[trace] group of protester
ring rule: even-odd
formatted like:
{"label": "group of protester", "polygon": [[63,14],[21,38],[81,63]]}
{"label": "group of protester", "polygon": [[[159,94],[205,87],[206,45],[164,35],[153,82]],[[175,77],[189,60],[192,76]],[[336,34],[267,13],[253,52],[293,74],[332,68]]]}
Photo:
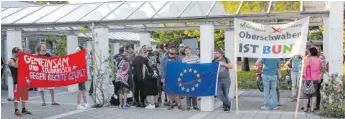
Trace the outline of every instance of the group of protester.
{"label": "group of protester", "polygon": [[[121,47],[118,54],[114,56],[114,62],[112,67],[113,73],[112,80],[114,87],[114,94],[113,98],[118,101],[119,109],[126,109],[132,106],[141,107],[149,109],[154,109],[160,106],[162,102],[162,96],[164,91],[166,71],[168,62],[178,62],[195,64],[200,63],[199,54],[192,54],[192,49],[188,46],[183,49],[184,54],[178,53],[173,45],[157,45],[157,51],[153,51],[151,46],[142,45],[137,54],[132,46]],[[326,68],[325,58],[321,54],[319,48],[313,47],[308,49],[307,53],[303,58],[297,55],[290,59],[285,66],[291,71],[292,91],[291,101],[296,101],[298,93],[299,81],[300,77],[303,73],[302,94],[304,104],[303,109],[307,113],[309,105],[311,112],[319,108],[320,96],[320,86],[322,82],[321,71]],[[260,108],[266,110],[270,109],[269,103],[270,93],[271,90],[273,104],[271,108],[275,110],[279,108],[279,70],[281,67],[280,59],[274,58],[262,58],[257,61],[256,65],[258,66],[257,79],[262,78],[264,87],[264,106]],[[232,65],[227,57],[224,56],[224,52],[220,47],[214,50],[215,59],[211,62],[219,62],[220,66],[218,76],[217,96],[223,103],[223,107],[224,111],[231,111],[231,101],[229,98],[229,91],[231,83],[229,69],[232,69]],[[18,116],[22,116],[22,114],[32,114],[28,110],[27,104],[28,98],[28,89],[24,87],[17,87],[18,63],[18,57],[17,53],[21,51],[18,47],[12,48],[12,58],[9,59],[8,64],[13,78],[14,88],[14,104],[15,110],[14,114]],[[164,106],[168,106],[168,110],[173,109],[176,105],[179,110],[185,110],[182,106],[181,102],[182,96],[175,94],[165,94]],[[86,109],[91,107],[87,102],[85,94],[86,87],[84,82],[78,85],[79,89],[77,97],[78,109]],[[187,110],[199,110],[197,103],[197,97],[186,97],[187,103]],[[44,57],[52,56],[46,52],[46,46],[40,43],[36,55]],[[54,92],[54,88],[49,88],[52,101],[51,105],[61,105],[55,102]],[[44,95],[44,88],[39,88],[42,99],[42,106],[46,106]],[[22,112],[19,111],[19,101],[22,101]],[[314,91],[307,90],[313,83]],[[128,95],[134,92],[134,97],[129,99]],[[84,105],[81,104],[81,97],[83,97]],[[91,59],[92,57],[86,55],[86,59]],[[304,72],[301,74],[301,68],[304,68]],[[92,94],[92,84],[89,93]],[[78,51],[84,48],[78,47],[77,50]],[[301,65],[304,60],[304,66]]]}
{"label": "group of protester", "polygon": [[[14,105],[14,114],[18,116],[22,116],[26,114],[32,114],[28,109],[28,104],[27,104],[29,96],[28,90],[30,90],[28,88],[19,86],[17,85],[18,81],[18,52],[21,52],[21,48],[15,47],[12,50],[12,56],[8,61],[8,66],[11,72],[12,77],[13,81]],[[77,109],[83,109],[90,108],[90,105],[87,103],[85,93],[84,93],[86,89],[85,85],[85,81],[84,83],[81,83],[78,85],[79,89],[77,97],[77,101],[78,105]],[[43,43],[37,47],[36,51],[37,53],[33,55],[37,55],[43,57],[51,57],[51,55],[47,52],[46,45]],[[56,88],[52,87],[47,88],[49,89],[51,97],[51,105],[55,106],[59,106],[60,104],[55,101],[55,89]],[[42,106],[47,106],[45,99],[44,92],[44,88],[38,88],[33,90],[39,90],[42,100]],[[19,104],[20,100],[22,103],[22,110],[20,113],[19,108]],[[81,97],[83,97],[84,103],[85,106],[82,106],[80,102],[81,101]],[[78,46],[77,51],[78,51],[84,48]],[[26,53],[30,53],[32,52],[26,51]]]}
{"label": "group of protester", "polygon": [[[157,51],[153,51],[151,47],[144,45],[140,47],[139,53],[135,54],[132,46],[122,47],[119,50],[119,54],[115,55],[114,60],[115,67],[114,67],[113,71],[115,75],[113,79],[115,96],[114,100],[118,99],[120,109],[127,109],[132,105],[149,109],[154,109],[160,106],[162,102],[162,92],[164,91],[166,71],[168,62],[174,62],[191,63],[195,64],[200,63],[199,54],[192,54],[192,48],[187,46],[183,48],[182,52],[177,52],[174,45],[162,45],[157,45]],[[224,102],[224,111],[229,111],[231,107],[231,102],[229,98],[230,77],[229,70],[232,66],[228,58],[224,57],[224,52],[220,49],[216,49],[214,62],[220,62],[221,67],[219,72],[218,87],[218,98]],[[176,105],[179,110],[185,110],[182,105],[180,100],[185,98],[184,97],[176,94],[165,94],[164,106],[168,106],[168,110],[173,109]],[[197,97],[186,97],[187,103],[187,110],[199,110],[197,103]],[[134,100],[132,104],[128,104],[128,95],[132,91],[134,94]]]}
{"label": "group of protester", "polygon": [[[299,98],[298,95],[299,84],[301,76],[303,74],[302,85],[301,97],[303,100],[303,105],[302,110],[307,113],[308,111],[313,112],[319,109],[320,101],[320,88],[323,81],[322,77],[323,75],[323,71],[327,69],[327,64],[324,56],[322,56],[320,47],[313,46],[307,50],[307,52],[305,56],[296,55],[289,60],[285,65],[290,71],[291,80],[291,86],[292,92],[291,101],[294,102]],[[277,92],[279,89],[279,74],[281,66],[280,59],[276,58],[262,58],[257,61],[256,64],[258,67],[257,75],[257,79],[262,78],[264,87],[264,106],[260,108],[266,110],[271,109],[275,110],[279,109],[279,92]],[[273,101],[272,107],[269,106],[270,90],[272,97],[272,103]]]}

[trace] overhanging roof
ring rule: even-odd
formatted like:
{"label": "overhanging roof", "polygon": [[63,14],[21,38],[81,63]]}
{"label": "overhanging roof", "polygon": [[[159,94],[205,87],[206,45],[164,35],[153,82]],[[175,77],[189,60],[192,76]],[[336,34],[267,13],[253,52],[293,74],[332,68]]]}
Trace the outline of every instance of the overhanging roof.
{"label": "overhanging roof", "polygon": [[280,12],[274,9],[275,2],[267,1],[263,4],[267,7],[260,11],[247,13],[241,12],[245,9],[243,4],[249,4],[252,2],[244,1],[239,1],[238,3],[236,12],[232,14],[225,11],[223,6],[217,1],[127,1],[125,2],[102,2],[78,4],[50,5],[34,7],[1,8],[2,16],[1,23],[3,30],[14,28],[19,28],[26,32],[53,32],[74,31],[78,32],[81,27],[85,26],[89,26],[93,23],[96,25],[103,25],[109,28],[110,32],[127,31],[144,31],[167,30],[199,29],[199,24],[211,23],[215,25],[215,28],[232,28],[232,24],[233,18],[240,18],[257,22],[264,22],[267,24],[275,24],[284,23],[308,16],[312,17],[310,26],[317,26],[322,25],[322,17],[328,16],[329,12],[327,5],[327,2],[317,1],[305,1],[300,3],[300,10]]}

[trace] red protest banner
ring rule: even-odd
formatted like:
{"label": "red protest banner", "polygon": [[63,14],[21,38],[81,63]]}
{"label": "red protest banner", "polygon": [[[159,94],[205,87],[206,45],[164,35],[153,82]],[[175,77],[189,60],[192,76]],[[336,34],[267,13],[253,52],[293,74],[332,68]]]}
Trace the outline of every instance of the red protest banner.
{"label": "red protest banner", "polygon": [[68,55],[59,57],[45,57],[29,54],[22,52],[18,52],[18,85],[21,86],[34,88],[41,87],[41,88],[46,87],[57,87],[80,83],[84,82],[87,80],[86,57],[86,49],[80,51],[73,54]]}

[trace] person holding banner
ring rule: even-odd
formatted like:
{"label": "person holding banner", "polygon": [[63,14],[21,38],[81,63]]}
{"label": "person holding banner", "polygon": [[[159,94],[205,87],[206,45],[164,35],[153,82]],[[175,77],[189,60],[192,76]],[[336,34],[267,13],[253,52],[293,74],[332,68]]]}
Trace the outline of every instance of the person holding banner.
{"label": "person holding banner", "polygon": [[[37,49],[38,55],[38,56],[47,57],[51,57],[51,55],[50,54],[46,52],[46,45],[43,43],[41,43]],[[50,91],[52,102],[51,106],[52,105],[58,106],[61,105],[55,102],[54,87],[51,87],[47,89],[51,90]],[[42,106],[46,106],[46,104],[44,96],[44,88],[38,88],[38,90],[40,93],[42,100],[43,101]]]}
{"label": "person holding banner", "polygon": [[[78,103],[77,109],[85,109],[90,108],[90,106],[87,102],[86,96],[85,93],[86,88],[85,86],[85,82],[81,82],[83,83],[79,83],[78,86],[79,92],[78,90],[77,99],[77,105]],[[78,52],[83,49],[85,49],[81,46],[80,45],[77,49],[77,53]],[[83,106],[80,104],[81,100],[81,96],[83,98],[84,104],[86,106]],[[86,61],[88,56],[86,54],[85,59]]]}
{"label": "person holding banner", "polygon": [[227,112],[231,110],[231,102],[229,98],[229,91],[231,83],[230,74],[229,69],[232,69],[232,65],[227,57],[224,56],[224,52],[222,49],[218,48],[214,51],[215,59],[214,58],[213,62],[219,62],[220,65],[218,75],[218,81],[217,92],[217,96],[223,103],[223,110]]}
{"label": "person holding banner", "polygon": [[[165,84],[165,80],[167,65],[168,62],[182,62],[182,61],[180,57],[176,55],[175,47],[173,46],[169,46],[169,48],[168,55],[167,55],[163,58],[161,63],[160,66],[161,71],[160,72],[161,78],[162,76],[161,82],[162,82],[164,86]],[[181,103],[181,99],[180,96],[171,94],[167,94],[168,97],[170,102],[170,107],[169,105],[168,110],[170,110],[174,108],[173,101],[175,101],[177,103],[178,107],[179,110],[183,110]]]}
{"label": "person holding banner", "polygon": [[[26,87],[19,86],[17,85],[18,79],[18,54],[16,53],[20,52],[20,49],[18,47],[14,47],[12,50],[12,58],[10,58],[8,63],[9,65],[9,69],[10,69],[13,80],[14,88],[13,87],[14,95],[14,106],[15,110],[14,114],[17,116],[22,116],[22,114],[33,114],[26,109],[28,109],[27,105],[28,97],[29,97],[28,90]],[[21,101],[22,101],[22,112],[20,113],[18,109],[18,102]]]}
{"label": "person holding banner", "polygon": [[[186,48],[185,46],[184,53],[185,51],[185,56],[182,60],[183,63],[191,64],[195,64],[200,63],[200,60],[198,56],[194,55],[192,55],[191,48],[192,47],[187,46]],[[199,110],[198,106],[197,105],[197,97],[187,97],[187,111],[189,111],[192,105],[191,106],[191,102],[193,105],[193,109],[195,110]]]}
{"label": "person holding banner", "polygon": [[[275,110],[279,109],[278,104],[277,88],[278,84],[278,70],[280,67],[280,59],[278,58],[261,58],[255,63],[257,64],[259,68],[257,69],[261,69],[262,66],[263,71],[258,71],[261,72],[262,72],[263,75],[262,76],[264,88],[264,106],[260,108],[264,110],[268,110],[270,109],[269,104],[270,93],[269,95],[270,90],[271,90],[273,105],[272,109]],[[262,75],[260,74],[256,75],[258,76]]]}

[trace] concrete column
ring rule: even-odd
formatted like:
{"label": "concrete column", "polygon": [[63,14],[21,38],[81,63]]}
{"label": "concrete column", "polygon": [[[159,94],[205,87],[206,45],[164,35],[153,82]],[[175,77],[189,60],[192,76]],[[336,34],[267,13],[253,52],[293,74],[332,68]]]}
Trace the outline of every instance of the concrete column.
{"label": "concrete column", "polygon": [[86,47],[90,53],[91,49],[92,51],[92,42],[90,41],[86,41]]}
{"label": "concrete column", "polygon": [[140,46],[147,45],[147,46],[151,46],[151,41],[150,43],[151,36],[150,38],[150,33],[140,33],[139,38],[140,42]]}
{"label": "concrete column", "polygon": [[343,75],[343,48],[343,36],[344,10],[344,1],[329,1],[329,15],[328,20],[326,19],[328,25],[326,25],[327,29],[323,29],[329,33],[333,33],[330,35],[327,34],[327,37],[328,38],[324,39],[330,41],[326,44],[328,49],[327,52],[327,57],[329,64],[329,74],[334,74]]}
{"label": "concrete column", "polygon": [[[329,30],[328,32],[329,26],[329,18],[327,17],[323,17],[323,29],[324,27],[323,34],[323,54],[326,58],[327,63],[329,60],[330,62],[329,57],[329,52],[330,54],[329,49],[330,51],[329,46],[329,41],[330,43],[329,36]],[[327,82],[329,78],[330,77],[326,74],[323,75],[324,82]]]}
{"label": "concrete column", "polygon": [[[212,62],[213,53],[214,49],[214,26],[209,24],[203,24],[205,25],[200,25],[200,63],[208,63]],[[206,96],[201,98],[201,111],[213,111],[214,109],[214,96]]]}
{"label": "concrete column", "polygon": [[[12,49],[15,47],[17,47],[23,50],[22,45],[22,32],[19,30],[9,30],[11,31],[7,31],[7,37],[6,42],[7,54],[6,61],[12,57]],[[11,77],[6,78],[8,79],[7,84],[8,82],[8,98],[12,99],[14,98],[13,89],[13,78]],[[11,75],[11,73],[7,73],[10,75]]]}
{"label": "concrete column", "polygon": [[[234,45],[235,47],[234,40],[235,42],[234,35],[234,31],[232,30],[226,30],[224,36],[225,34],[225,41],[224,39],[225,47],[225,56],[229,59],[232,64],[235,64],[237,61],[237,57],[235,57],[235,52]],[[237,73],[237,69],[232,69],[228,70],[230,71],[231,84],[230,88],[230,92],[229,96],[231,100],[232,99],[235,97],[235,73]]]}
{"label": "concrete column", "polygon": [[[109,67],[108,62],[104,62],[109,58],[109,43],[108,32],[109,34],[108,28],[101,26],[96,26],[94,30],[94,38],[95,58],[95,65],[94,72],[97,72],[95,75],[95,78],[94,83],[93,81],[95,91],[97,95],[101,100],[102,98],[101,94],[103,93],[104,95],[104,97],[108,97],[110,95],[110,91],[111,91],[109,87],[110,85],[109,73],[105,73],[111,71]],[[99,74],[96,74],[99,72],[100,73],[104,73],[103,76],[104,77],[99,77]],[[97,105],[99,102],[100,104],[99,100],[96,100]],[[100,88],[103,88],[103,92],[101,92]],[[101,85],[95,85],[96,84],[103,84]]]}
{"label": "concrete column", "polygon": [[111,47],[112,51],[112,53],[111,51],[112,55],[115,55],[119,53],[120,44],[118,43],[112,43],[111,45],[112,49]]}
{"label": "concrete column", "polygon": [[[68,34],[67,37],[67,52],[68,54],[75,53],[78,46],[78,39],[77,35],[73,34]],[[68,92],[74,92],[78,91],[78,84],[72,84],[74,85],[69,85],[68,88]]]}

